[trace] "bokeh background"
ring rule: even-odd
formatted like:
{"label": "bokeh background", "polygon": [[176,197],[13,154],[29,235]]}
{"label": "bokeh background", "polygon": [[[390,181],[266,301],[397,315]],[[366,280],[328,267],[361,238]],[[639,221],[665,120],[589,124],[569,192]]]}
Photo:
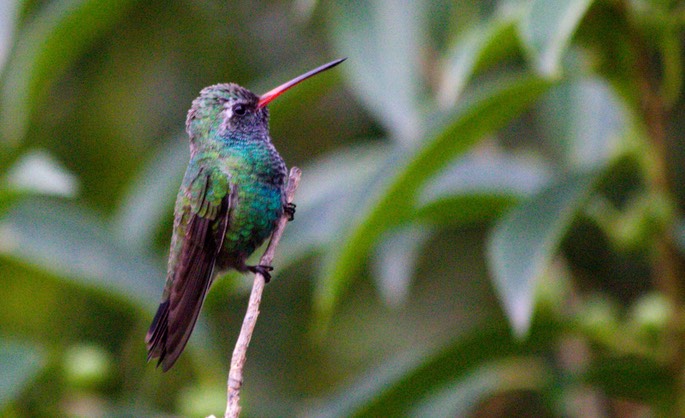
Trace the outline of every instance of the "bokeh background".
{"label": "bokeh background", "polygon": [[229,360],[245,309],[252,277],[228,274],[213,286],[189,345],[173,370],[163,373],[145,360],[144,336],[162,292],[174,200],[189,155],[183,121],[191,102],[205,85],[233,81],[260,93],[334,58],[349,57],[345,63],[298,86],[271,104],[271,136],[287,163],[303,168],[296,220],[289,224],[278,251],[274,280],[267,286],[248,358],[242,398],[245,417],[446,416],[559,416],[578,417],[685,416],[685,233],[681,221],[683,149],[683,31],[685,4],[674,0],[329,0],[244,1],[196,0],[0,0],[0,415],[9,417],[58,416],[203,416],[223,413]]}

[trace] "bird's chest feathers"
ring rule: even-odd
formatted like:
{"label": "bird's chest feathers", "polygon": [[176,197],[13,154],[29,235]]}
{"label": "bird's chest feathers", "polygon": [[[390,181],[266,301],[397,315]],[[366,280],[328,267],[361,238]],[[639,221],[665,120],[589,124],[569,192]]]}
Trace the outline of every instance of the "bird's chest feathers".
{"label": "bird's chest feathers", "polygon": [[248,143],[230,147],[223,155],[221,168],[231,179],[231,183],[246,187],[260,185],[281,188],[283,185],[285,177],[285,166],[281,158],[275,150],[270,144],[262,143]]}
{"label": "bird's chest feathers", "polygon": [[285,174],[285,167],[280,157],[266,144],[258,144],[232,150],[223,160],[224,164],[221,169],[229,175],[231,187],[236,188],[232,193],[233,199],[230,223],[243,233],[254,233],[258,230],[270,230],[283,211],[283,186]]}

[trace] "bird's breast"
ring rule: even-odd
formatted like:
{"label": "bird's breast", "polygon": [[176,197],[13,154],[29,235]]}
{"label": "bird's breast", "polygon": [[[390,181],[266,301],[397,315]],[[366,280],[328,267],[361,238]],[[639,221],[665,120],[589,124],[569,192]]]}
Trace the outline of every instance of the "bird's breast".
{"label": "bird's breast", "polygon": [[231,167],[227,167],[230,172],[230,185],[236,189],[232,193],[234,200],[231,204],[231,211],[229,219],[229,224],[224,243],[224,250],[229,253],[240,253],[249,255],[270,236],[283,212],[284,196],[284,186],[286,171],[284,162],[272,147],[266,147],[262,146],[244,150],[237,156],[232,159]]}

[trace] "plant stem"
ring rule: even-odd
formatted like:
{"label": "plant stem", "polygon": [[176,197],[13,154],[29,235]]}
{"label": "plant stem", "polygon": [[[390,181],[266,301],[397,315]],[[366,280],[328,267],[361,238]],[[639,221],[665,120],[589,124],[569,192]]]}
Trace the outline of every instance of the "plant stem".
{"label": "plant stem", "polygon": [[[238,418],[241,408],[239,404],[241,387],[243,382],[243,369],[246,359],[247,350],[254,330],[259,313],[259,307],[266,279],[260,273],[256,272],[246,314],[241,329],[232,357],[227,386],[227,407],[224,418]],[[260,265],[271,265],[274,257],[275,251],[288,220],[288,216],[285,212],[280,218],[265,252],[261,258]],[[301,175],[301,170],[293,166],[290,171],[289,179],[286,191],[286,198],[288,203],[292,203]]]}
{"label": "plant stem", "polygon": [[[653,284],[669,301],[673,310],[673,315],[666,331],[666,349],[669,355],[668,365],[677,383],[674,415],[685,416],[685,336],[683,324],[685,320],[685,263],[679,251],[672,232],[676,214],[676,210],[671,210],[669,216],[662,225],[662,229],[655,237],[652,260],[652,270]],[[665,198],[673,209],[676,206],[673,202],[673,185],[669,176],[667,160],[669,153],[667,140],[666,123],[668,119],[669,106],[658,85],[659,78],[649,60],[652,55],[648,44],[642,37],[638,29],[632,27],[631,42],[636,55],[636,70],[641,109],[646,128],[652,154],[649,158],[647,177],[646,181],[650,194]]]}

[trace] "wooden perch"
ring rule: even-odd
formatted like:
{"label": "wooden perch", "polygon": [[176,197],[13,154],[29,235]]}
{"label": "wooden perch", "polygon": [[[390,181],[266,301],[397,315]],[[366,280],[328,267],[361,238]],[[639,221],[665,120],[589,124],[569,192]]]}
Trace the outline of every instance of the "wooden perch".
{"label": "wooden perch", "polygon": [[[265,284],[265,279],[260,273],[256,273],[246,313],[232,357],[227,385],[227,406],[224,418],[237,418],[242,410],[239,404],[240,396],[240,391],[243,381],[243,370],[246,359],[247,350],[258,318],[261,299]],[[272,265],[275,252],[288,220],[288,216],[285,212],[281,217],[267,247],[260,261],[259,265]],[[301,176],[301,170],[293,166],[290,171],[288,183],[286,189],[286,201],[291,204]]]}

